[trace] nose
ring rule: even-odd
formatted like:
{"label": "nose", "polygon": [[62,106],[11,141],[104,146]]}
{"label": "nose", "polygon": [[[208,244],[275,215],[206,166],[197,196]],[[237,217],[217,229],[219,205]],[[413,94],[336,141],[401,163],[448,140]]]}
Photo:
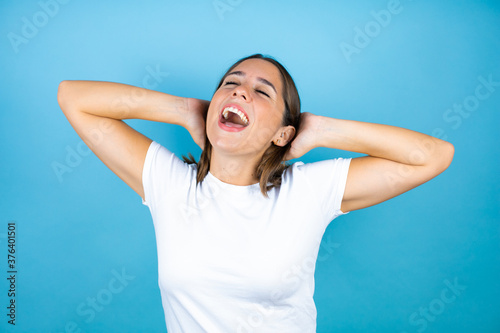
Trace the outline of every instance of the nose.
{"label": "nose", "polygon": [[232,95],[234,97],[240,97],[244,100],[248,102],[250,98],[250,93],[249,95],[248,91],[244,85],[240,85],[234,88]]}

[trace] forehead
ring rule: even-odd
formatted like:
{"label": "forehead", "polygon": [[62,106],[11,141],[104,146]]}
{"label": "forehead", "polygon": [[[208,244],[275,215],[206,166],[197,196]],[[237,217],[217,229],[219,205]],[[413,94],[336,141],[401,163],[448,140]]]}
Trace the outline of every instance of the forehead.
{"label": "forehead", "polygon": [[275,65],[265,60],[261,59],[249,59],[244,61],[233,69],[232,72],[236,71],[240,71],[244,72],[246,77],[253,79],[262,78],[267,80],[271,82],[276,88],[280,93],[282,90],[282,83],[281,74],[278,69]]}

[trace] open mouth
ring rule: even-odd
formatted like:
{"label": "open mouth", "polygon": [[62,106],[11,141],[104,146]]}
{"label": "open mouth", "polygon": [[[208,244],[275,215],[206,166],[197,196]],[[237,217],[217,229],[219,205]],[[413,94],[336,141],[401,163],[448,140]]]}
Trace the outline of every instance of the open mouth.
{"label": "open mouth", "polygon": [[246,114],[241,110],[234,106],[226,106],[221,113],[220,122],[226,126],[232,128],[243,128],[249,125],[249,120]]}

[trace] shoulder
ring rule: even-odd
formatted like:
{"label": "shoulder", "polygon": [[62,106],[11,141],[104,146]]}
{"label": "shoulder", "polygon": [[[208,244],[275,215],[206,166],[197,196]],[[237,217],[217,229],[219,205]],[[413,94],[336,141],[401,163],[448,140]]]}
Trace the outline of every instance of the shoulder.
{"label": "shoulder", "polygon": [[196,181],[197,169],[197,165],[194,163],[190,164],[185,162],[179,158],[171,151],[157,142],[153,141],[150,146],[144,163],[143,176],[143,183],[145,188],[154,188],[161,189],[161,191],[170,191],[177,190],[184,187],[189,187],[193,181]]}
{"label": "shoulder", "polygon": [[162,145],[155,141],[152,141],[147,154],[145,164],[152,164],[158,166],[169,166],[179,168],[181,169],[197,170],[197,163],[189,163],[183,160],[178,157],[171,151]]}

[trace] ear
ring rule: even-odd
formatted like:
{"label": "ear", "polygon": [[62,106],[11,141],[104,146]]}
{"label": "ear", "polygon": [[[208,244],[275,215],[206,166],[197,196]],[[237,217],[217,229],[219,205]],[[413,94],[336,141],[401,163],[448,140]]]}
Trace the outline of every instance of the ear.
{"label": "ear", "polygon": [[284,127],[283,127],[278,130],[274,138],[273,139],[273,143],[277,146],[283,147],[288,143],[293,140],[293,139],[295,135],[295,129],[293,126],[289,125]]}

